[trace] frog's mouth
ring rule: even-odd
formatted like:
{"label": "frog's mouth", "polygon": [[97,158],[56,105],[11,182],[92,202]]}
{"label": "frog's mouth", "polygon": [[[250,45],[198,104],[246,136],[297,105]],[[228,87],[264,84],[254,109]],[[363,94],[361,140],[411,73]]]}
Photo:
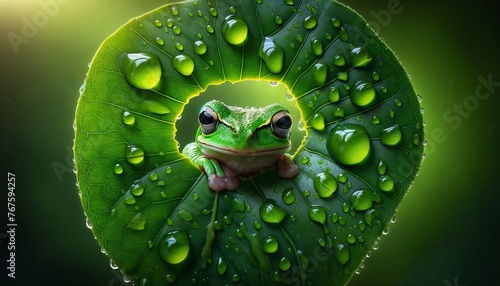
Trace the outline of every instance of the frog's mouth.
{"label": "frog's mouth", "polygon": [[291,149],[291,144],[276,147],[256,148],[252,148],[236,149],[224,146],[209,144],[208,143],[199,141],[198,143],[204,146],[202,149],[207,151],[207,153],[212,154],[214,152],[231,156],[244,156],[248,157],[255,156],[260,156],[275,155],[279,154],[282,155]]}

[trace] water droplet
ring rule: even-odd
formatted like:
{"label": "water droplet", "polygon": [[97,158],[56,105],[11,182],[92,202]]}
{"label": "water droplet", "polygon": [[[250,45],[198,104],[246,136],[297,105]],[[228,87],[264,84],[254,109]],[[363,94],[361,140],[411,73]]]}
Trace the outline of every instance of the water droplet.
{"label": "water droplet", "polygon": [[310,206],[308,210],[308,215],[311,220],[315,222],[317,222],[324,225],[326,222],[327,214],[325,208],[322,206]]}
{"label": "water droplet", "polygon": [[123,166],[121,164],[117,163],[114,167],[114,173],[118,175],[123,173],[124,169],[123,171]]}
{"label": "water droplet", "polygon": [[210,14],[214,17],[217,17],[218,14],[218,10],[214,7],[210,8],[210,12],[209,10]]}
{"label": "water droplet", "polygon": [[374,202],[379,203],[381,202],[381,199],[379,195],[370,190],[361,189],[352,193],[349,199],[349,201],[351,204],[354,210],[359,211],[363,211],[367,210],[372,207],[372,206]]}
{"label": "water droplet", "polygon": [[156,37],[156,43],[161,46],[163,46],[165,43],[165,41],[160,37]]}
{"label": "water droplet", "polygon": [[171,231],[166,234],[162,240],[159,246],[159,254],[162,259],[166,262],[170,264],[178,264],[184,261],[188,257],[190,249],[190,245],[189,238],[187,233],[183,231]]}
{"label": "water droplet", "polygon": [[132,126],[135,124],[135,115],[131,113],[128,111],[124,111],[122,114],[122,121],[125,125]]}
{"label": "water droplet", "polygon": [[387,164],[382,161],[379,161],[379,163],[377,167],[377,171],[379,175],[384,175],[387,171]]}
{"label": "water droplet", "polygon": [[291,262],[289,258],[287,257],[282,257],[279,262],[278,267],[279,265],[280,270],[285,271],[287,271],[291,266]]}
{"label": "water droplet", "polygon": [[336,28],[338,28],[342,25],[341,24],[339,19],[334,17],[334,19],[333,17],[330,21],[332,26]]}
{"label": "water droplet", "polygon": [[355,47],[350,53],[352,65],[354,67],[362,67],[366,66],[371,63],[372,59],[373,59],[371,53],[364,47]]}
{"label": "water droplet", "polygon": [[184,46],[180,43],[176,43],[175,46],[178,51],[183,51],[184,50]]}
{"label": "water droplet", "polygon": [[382,175],[381,177],[380,175],[378,182],[378,186],[382,191],[389,192],[393,190],[394,190],[394,186],[395,184],[394,180],[391,176],[387,175]]}
{"label": "water droplet", "polygon": [[206,29],[208,33],[213,34],[215,30],[213,26],[209,24],[209,25],[206,26]]}
{"label": "water droplet", "polygon": [[285,203],[285,204],[289,205],[293,204],[296,200],[296,195],[295,197],[294,189],[292,188],[288,188],[284,190],[282,194],[282,198]]}
{"label": "water droplet", "polygon": [[174,283],[176,279],[175,275],[171,274],[167,274],[165,277],[166,281],[169,283]]}
{"label": "water droplet", "polygon": [[287,91],[285,95],[286,100],[289,101],[293,101],[294,99],[293,94],[291,92]]}
{"label": "water droplet", "polygon": [[165,169],[165,173],[168,174],[170,174],[172,172],[172,168],[173,167],[169,166]]}
{"label": "water droplet", "polygon": [[313,128],[318,131],[323,131],[325,128],[325,118],[323,114],[321,113],[315,113],[311,119],[309,123],[309,125]]}
{"label": "water droplet", "polygon": [[328,198],[332,196],[337,189],[338,185],[337,181],[333,175],[329,173],[319,173],[313,180],[314,187],[321,198]]}
{"label": "water droplet", "polygon": [[226,272],[228,268],[228,264],[226,260],[225,260],[221,257],[220,256],[217,262],[217,273],[220,275],[224,275]]}
{"label": "water droplet", "polygon": [[356,238],[353,234],[349,234],[346,239],[346,240],[349,244],[353,244],[355,243],[357,239]]}
{"label": "water droplet", "polygon": [[133,184],[130,190],[130,191],[132,195],[137,197],[142,195],[145,189],[144,188],[144,187],[139,184]]}
{"label": "water droplet", "polygon": [[111,269],[115,270],[119,268],[116,264],[111,258],[109,263],[111,268]]}
{"label": "water droplet", "polygon": [[376,209],[370,209],[366,211],[364,217],[366,223],[370,226],[375,227],[379,227],[381,224],[380,218],[381,216],[380,211]]}
{"label": "water droplet", "polygon": [[378,81],[380,80],[380,76],[377,72],[373,72],[372,74],[372,78],[374,81]]}
{"label": "water droplet", "polygon": [[326,82],[328,71],[328,65],[326,64],[321,63],[317,63],[313,66],[312,71],[312,75],[314,80],[317,85],[322,85]]}
{"label": "water droplet", "polygon": [[270,83],[269,81],[270,86],[274,87],[279,85],[279,82],[275,81],[271,81]]}
{"label": "water droplet", "polygon": [[354,124],[349,123],[342,125],[338,125],[331,130],[327,143],[327,148],[331,156],[341,163],[347,165],[354,165],[362,162],[368,155],[370,151],[370,140],[367,132],[362,126]]}
{"label": "water droplet", "polygon": [[337,260],[341,265],[345,265],[350,259],[350,253],[349,249],[346,245],[342,244],[336,245],[334,253]]}
{"label": "water droplet", "polygon": [[156,55],[151,53],[130,53],[126,55],[123,66],[124,72],[125,77],[128,83],[137,88],[146,90],[155,87],[159,82],[161,78],[162,72],[160,61]]}
{"label": "water droplet", "polygon": [[262,219],[263,220],[268,223],[279,223],[285,218],[286,214],[276,203],[274,200],[266,200],[266,202],[264,202],[260,208],[260,215]]}
{"label": "water droplet", "polygon": [[382,130],[380,138],[382,144],[389,146],[393,146],[398,144],[401,141],[402,137],[402,132],[398,124],[394,125],[394,126],[386,128],[387,129]]}
{"label": "water droplet", "polygon": [[234,283],[236,283],[240,281],[241,277],[239,274],[233,274],[231,277],[231,281]]}
{"label": "water droplet", "polygon": [[349,37],[347,31],[345,27],[341,27],[340,30],[339,35],[339,39],[344,42],[348,41]]}
{"label": "water droplet", "polygon": [[402,106],[402,103],[400,99],[396,99],[394,102],[395,106],[400,107]]}
{"label": "water droplet", "polygon": [[283,19],[279,16],[276,16],[275,18],[275,22],[277,25],[281,25],[283,23]]}
{"label": "water droplet", "polygon": [[134,216],[134,217],[130,222],[128,225],[128,228],[134,230],[144,230],[145,228],[146,219],[144,215],[141,213],[139,213]]}
{"label": "water droplet", "polygon": [[234,15],[230,15],[223,20],[222,27],[222,34],[225,40],[230,44],[234,45],[238,45],[242,43],[246,40],[248,32],[248,27],[245,21],[241,17]]}
{"label": "water droplet", "polygon": [[193,73],[194,69],[194,62],[192,58],[186,55],[180,54],[182,55],[178,55],[172,59],[172,66],[180,73],[185,76],[189,76]]}
{"label": "water droplet", "polygon": [[259,54],[260,58],[265,62],[266,66],[270,72],[275,73],[280,73],[283,67],[284,53],[282,48],[276,43],[275,43],[271,37],[265,37],[263,42],[262,42],[260,47]]}
{"label": "water droplet", "polygon": [[340,67],[345,65],[346,64],[346,60],[344,56],[342,55],[336,55],[333,60],[333,62],[335,66],[339,66]]}
{"label": "water droplet", "polygon": [[345,112],[344,109],[340,108],[337,108],[333,113],[335,117],[339,118],[343,118],[345,116]]}
{"label": "water droplet", "polygon": [[130,205],[134,205],[136,202],[136,198],[130,193],[126,193],[124,199],[125,204]]}
{"label": "water droplet", "polygon": [[310,43],[311,43],[311,45],[312,51],[315,56],[319,56],[323,54],[323,44],[321,40],[322,39],[317,38],[313,38]]}
{"label": "water droplet", "polygon": [[177,6],[171,6],[170,9],[171,13],[173,14],[171,15],[177,16],[179,13]]}
{"label": "water droplet", "polygon": [[135,165],[142,163],[144,160],[144,152],[141,148],[137,147],[134,145],[129,145],[126,150],[126,158],[129,163]]}
{"label": "water droplet", "polygon": [[384,235],[387,235],[389,232],[389,227],[385,227],[382,231],[383,236]]}
{"label": "water droplet", "polygon": [[372,103],[374,100],[376,96],[375,88],[373,87],[372,83],[368,82],[358,82],[355,84],[355,88],[351,97],[352,102],[356,105],[362,107],[366,106]]}
{"label": "water droplet", "polygon": [[192,221],[194,218],[193,214],[191,212],[184,210],[179,210],[176,216],[177,216],[177,218],[181,219],[188,222],[188,221]]}
{"label": "water droplet", "polygon": [[278,249],[279,244],[277,238],[272,235],[268,235],[264,240],[263,248],[264,252],[269,253],[275,253]]}
{"label": "water droplet", "polygon": [[202,55],[206,53],[207,49],[207,47],[206,43],[200,40],[197,40],[194,44],[195,51],[198,55]]}
{"label": "water droplet", "polygon": [[371,122],[373,125],[377,125],[381,124],[381,120],[380,117],[379,117],[375,115],[372,119]]}
{"label": "water droplet", "polygon": [[261,222],[256,220],[253,224],[255,229],[258,230],[259,230],[263,227],[262,226]]}
{"label": "water droplet", "polygon": [[308,30],[314,29],[317,25],[317,21],[316,17],[312,16],[307,16],[303,21],[303,27]]}
{"label": "water droplet", "polygon": [[148,176],[149,180],[153,181],[153,182],[157,180],[159,176],[158,175],[156,172],[153,172]]}
{"label": "water droplet", "polygon": [[304,156],[303,158],[302,156],[301,162],[302,164],[306,165],[310,163],[310,158],[308,156]]}

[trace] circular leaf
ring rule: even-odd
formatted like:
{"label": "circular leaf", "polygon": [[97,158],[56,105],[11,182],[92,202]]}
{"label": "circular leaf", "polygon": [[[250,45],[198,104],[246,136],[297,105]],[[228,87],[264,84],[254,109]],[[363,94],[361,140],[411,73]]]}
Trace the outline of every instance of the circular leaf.
{"label": "circular leaf", "polygon": [[[77,107],[75,123],[75,159],[83,209],[96,238],[106,253],[130,281],[137,285],[199,284],[220,285],[230,283],[253,284],[342,285],[348,282],[392,218],[396,208],[415,178],[422,160],[424,135],[420,104],[404,69],[392,52],[359,15],[336,1],[221,1],[190,1],[165,6],[128,22],[104,42],[93,59]],[[214,193],[208,188],[206,176],[179,152],[175,136],[175,123],[189,99],[201,93],[210,85],[256,79],[284,84],[293,96],[300,110],[307,136],[293,157],[301,172],[294,179],[281,179],[274,168],[244,181],[237,191]]]}

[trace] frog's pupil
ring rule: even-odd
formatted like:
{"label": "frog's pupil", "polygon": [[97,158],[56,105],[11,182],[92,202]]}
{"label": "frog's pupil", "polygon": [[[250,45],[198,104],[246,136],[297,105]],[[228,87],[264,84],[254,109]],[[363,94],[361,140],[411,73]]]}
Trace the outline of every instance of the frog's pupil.
{"label": "frog's pupil", "polygon": [[291,126],[292,125],[292,121],[290,117],[288,116],[283,116],[276,122],[276,126],[281,129],[289,129]]}
{"label": "frog's pupil", "polygon": [[214,121],[214,117],[209,112],[205,111],[204,111],[200,113],[199,118],[199,122],[202,124],[212,124]]}

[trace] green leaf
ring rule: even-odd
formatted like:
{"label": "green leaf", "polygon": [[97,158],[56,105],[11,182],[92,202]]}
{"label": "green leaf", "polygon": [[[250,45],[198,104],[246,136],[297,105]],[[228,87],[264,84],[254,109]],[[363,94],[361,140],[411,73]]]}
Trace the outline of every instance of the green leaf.
{"label": "green leaf", "polygon": [[[420,167],[424,146],[423,122],[419,102],[405,71],[392,52],[359,15],[336,1],[323,1],[199,0],[167,5],[128,22],[102,44],[91,64],[76,111],[74,152],[82,205],[96,239],[124,275],[136,285],[246,284],[343,285],[348,282],[389,223]],[[238,191],[214,193],[207,186],[207,177],[179,152],[175,136],[175,122],[190,98],[202,93],[210,85],[256,79],[284,84],[293,95],[301,112],[307,135],[294,157],[301,171],[295,179],[281,179],[273,168],[242,182]]]}

